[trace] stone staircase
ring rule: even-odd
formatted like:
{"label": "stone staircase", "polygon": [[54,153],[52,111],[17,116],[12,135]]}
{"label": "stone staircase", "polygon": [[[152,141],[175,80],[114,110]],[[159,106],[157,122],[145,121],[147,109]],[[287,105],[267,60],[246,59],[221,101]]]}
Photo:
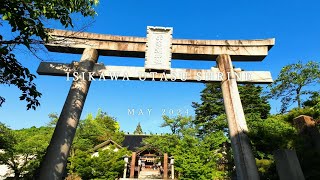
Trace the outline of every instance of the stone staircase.
{"label": "stone staircase", "polygon": [[159,170],[147,169],[142,169],[142,171],[140,171],[139,176],[138,178],[121,178],[118,180],[152,180],[156,179],[159,180],[163,180]]}
{"label": "stone staircase", "polygon": [[145,169],[141,171],[140,171],[138,179],[162,179],[162,177],[159,170]]}

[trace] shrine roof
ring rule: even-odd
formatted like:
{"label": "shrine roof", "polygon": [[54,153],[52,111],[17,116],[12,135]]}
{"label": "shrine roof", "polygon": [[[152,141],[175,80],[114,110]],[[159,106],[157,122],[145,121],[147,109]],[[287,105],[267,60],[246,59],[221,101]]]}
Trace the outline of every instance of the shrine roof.
{"label": "shrine roof", "polygon": [[134,151],[138,149],[138,148],[143,146],[142,142],[144,138],[150,137],[152,135],[137,135],[131,134],[129,135],[125,135],[125,138],[123,142],[122,141],[122,146],[128,148],[128,150]]}

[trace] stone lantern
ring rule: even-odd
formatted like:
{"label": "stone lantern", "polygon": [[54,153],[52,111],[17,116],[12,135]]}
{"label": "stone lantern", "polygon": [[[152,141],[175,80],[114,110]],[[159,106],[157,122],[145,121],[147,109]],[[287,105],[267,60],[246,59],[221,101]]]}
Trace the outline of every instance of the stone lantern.
{"label": "stone lantern", "polygon": [[123,157],[125,162],[124,169],[123,177],[125,180],[127,172],[127,167],[129,163],[129,157],[131,156],[125,155]]}

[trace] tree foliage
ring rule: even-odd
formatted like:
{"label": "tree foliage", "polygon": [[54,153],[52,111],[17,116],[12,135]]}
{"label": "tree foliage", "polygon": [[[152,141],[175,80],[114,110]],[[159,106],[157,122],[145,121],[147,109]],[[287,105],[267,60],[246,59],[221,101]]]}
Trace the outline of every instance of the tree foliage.
{"label": "tree foliage", "polygon": [[[116,119],[99,110],[94,118],[93,114],[88,114],[86,118],[80,121],[80,125],[77,130],[76,136],[71,150],[68,165],[69,173],[81,175],[83,179],[116,179],[123,170],[123,160],[122,156],[125,154],[131,154],[124,148],[117,152],[109,149],[99,152],[99,157],[92,157],[94,145],[95,146],[106,140],[111,139],[120,144],[123,140],[123,133],[119,131],[120,127]],[[47,126],[38,128],[34,127],[18,130],[12,130],[0,123],[0,149],[4,150],[2,154],[0,151],[0,164],[5,164],[15,173],[16,178],[31,179],[38,173],[38,169],[42,158],[48,145],[54,130],[53,126],[57,120],[57,115],[53,113],[49,114],[50,122]],[[88,170],[90,167],[90,173]]]}
{"label": "tree foliage", "polygon": [[34,127],[26,129],[19,130],[15,130],[6,129],[3,135],[7,138],[4,148],[3,146],[4,153],[0,153],[0,163],[6,165],[14,172],[15,178],[22,176],[26,179],[33,177],[34,174],[40,163],[40,160],[44,154],[47,147],[49,143],[50,138],[53,132],[53,128],[45,127],[38,128]]}
{"label": "tree foliage", "polygon": [[178,115],[180,116],[169,118],[171,117],[165,116],[163,116],[163,118],[164,122],[161,125],[161,127],[169,127],[171,131],[171,133],[180,136],[182,136],[186,130],[191,130],[193,125],[192,121],[192,117],[191,116],[187,117],[188,116],[184,116]]}
{"label": "tree foliage", "polygon": [[134,132],[132,133],[135,134],[143,134],[143,132],[142,128],[140,124],[140,122],[139,122]]}
{"label": "tree foliage", "polygon": [[[251,85],[239,85],[238,87],[249,130],[249,136],[260,175],[261,179],[278,179],[275,167],[275,163],[273,157],[273,151],[277,149],[297,149],[301,150],[303,143],[292,123],[292,119],[302,114],[310,115],[314,117],[318,117],[317,112],[314,108],[318,101],[317,100],[318,97],[316,93],[305,103],[306,110],[302,111],[295,111],[282,115],[269,115],[270,107],[267,97],[262,95],[262,87]],[[219,84],[207,84],[201,95],[201,103],[193,103],[193,107],[195,108],[196,116],[194,122],[196,125],[196,129],[199,131],[200,137],[207,137],[212,132],[224,131],[227,135],[227,126],[226,117],[224,113],[223,99],[221,89]],[[232,165],[232,159],[229,159],[228,163]],[[227,159],[228,156],[223,156]]]}
{"label": "tree foliage", "polygon": [[296,102],[299,108],[303,107],[302,106],[302,98],[301,96],[305,95],[309,95],[313,93],[317,89],[307,89],[307,87],[316,83],[320,83],[320,66],[318,62],[310,61],[305,64],[299,62],[295,64],[291,64],[286,66],[282,68],[278,77],[270,86],[270,97],[277,99],[281,99],[282,106],[280,111],[283,113],[287,110],[289,106]]}
{"label": "tree foliage", "polygon": [[[200,134],[204,134],[210,132],[220,130],[227,132],[227,123],[226,118],[223,101],[223,97],[221,87],[221,85],[219,84],[208,83],[204,89],[201,93],[201,103],[193,102],[192,106],[195,108],[195,112],[196,116],[194,122],[198,127]],[[245,114],[254,113],[259,113],[260,117],[264,119],[268,117],[271,108],[268,102],[266,97],[262,95],[262,87],[249,84],[244,85],[239,85],[238,87],[244,111]]]}
{"label": "tree foliage", "polygon": [[247,114],[247,119],[249,130],[249,136],[253,146],[255,149],[258,157],[262,159],[265,158],[271,158],[267,155],[272,155],[273,151],[279,149],[291,149],[295,146],[295,142],[298,138],[297,131],[290,122],[286,121],[285,120],[282,115],[273,115],[263,121],[257,114]]}
{"label": "tree foliage", "polygon": [[15,140],[14,136],[13,131],[4,124],[2,123],[0,123],[0,149],[8,149],[10,148],[16,143]]}
{"label": "tree foliage", "polygon": [[49,127],[55,127],[58,121],[59,117],[57,113],[50,113],[48,116],[50,120],[48,124],[46,125]]}
{"label": "tree foliage", "polygon": [[111,147],[99,152],[99,156],[92,156],[92,154],[88,152],[81,151],[77,152],[76,156],[69,158],[70,164],[72,164],[73,173],[75,173],[83,179],[104,179],[113,180],[118,178],[123,174],[124,163],[123,156],[129,153],[125,148],[115,151],[115,147]]}
{"label": "tree foliage", "polygon": [[317,112],[317,115],[314,115],[311,117],[318,118],[320,119],[320,93],[318,92],[312,92],[312,95],[303,103],[303,107],[306,108],[310,108],[315,111],[316,114]]}
{"label": "tree foliage", "polygon": [[103,142],[109,139],[111,139],[118,143],[122,142],[124,137],[122,132],[120,132],[120,128],[119,124],[116,120],[116,119],[112,117],[107,115],[107,113],[103,112],[99,109],[95,118],[93,115],[89,113],[85,119],[80,121],[72,147],[72,151],[76,151],[78,149],[84,151],[86,151]]}
{"label": "tree foliage", "polygon": [[176,173],[179,179],[223,179],[227,176],[228,170],[221,167],[225,167],[223,163],[228,161],[226,155],[226,150],[224,149],[224,145],[227,139],[222,131],[213,132],[201,138],[199,138],[191,117],[187,117],[179,116],[170,118],[166,116],[163,116],[164,121],[161,127],[169,127],[173,134],[159,135],[155,135],[145,139],[144,140],[145,145],[157,148],[162,152],[168,153],[169,155],[174,157],[175,161],[175,167]]}
{"label": "tree foliage", "polygon": [[[20,63],[15,54],[14,50],[19,44],[25,47],[33,53],[35,53],[34,45],[42,43],[44,41],[48,41],[49,37],[44,24],[48,20],[59,20],[61,24],[65,27],[73,26],[73,22],[71,18],[71,13],[79,13],[83,16],[94,16],[95,12],[93,8],[98,2],[97,0],[70,0],[66,1],[56,0],[45,1],[41,0],[26,0],[22,1],[10,0],[3,0],[0,4],[0,26],[7,25],[11,27],[11,31],[14,36],[13,38],[5,36],[4,32],[0,32],[0,84],[14,85],[19,88],[22,93],[19,100],[25,100],[27,103],[27,109],[36,109],[36,107],[40,105],[38,98],[41,97],[41,93],[37,89],[33,80],[37,77]],[[5,98],[0,96],[0,106],[5,100]]]}
{"label": "tree foliage", "polygon": [[91,114],[88,114],[85,119],[80,121],[72,147],[67,168],[71,175],[75,174],[79,176],[84,179],[117,179],[122,172],[124,163],[122,156],[129,153],[124,147],[118,151],[114,151],[114,147],[102,150],[99,150],[99,157],[92,156],[93,152],[93,148],[97,145],[109,139],[121,144],[124,138],[124,134],[120,132],[120,128],[119,124],[116,119],[107,115],[108,114],[98,109],[97,115],[95,117]]}

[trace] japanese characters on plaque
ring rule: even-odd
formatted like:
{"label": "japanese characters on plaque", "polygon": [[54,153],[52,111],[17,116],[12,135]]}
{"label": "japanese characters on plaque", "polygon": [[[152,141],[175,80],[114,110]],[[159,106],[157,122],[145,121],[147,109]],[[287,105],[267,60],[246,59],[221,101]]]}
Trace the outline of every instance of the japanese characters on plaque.
{"label": "japanese characters on plaque", "polygon": [[145,67],[146,71],[162,71],[169,72],[171,67],[172,44],[172,34],[173,30],[172,28],[148,26],[147,29],[147,41],[146,45],[145,62]]}

